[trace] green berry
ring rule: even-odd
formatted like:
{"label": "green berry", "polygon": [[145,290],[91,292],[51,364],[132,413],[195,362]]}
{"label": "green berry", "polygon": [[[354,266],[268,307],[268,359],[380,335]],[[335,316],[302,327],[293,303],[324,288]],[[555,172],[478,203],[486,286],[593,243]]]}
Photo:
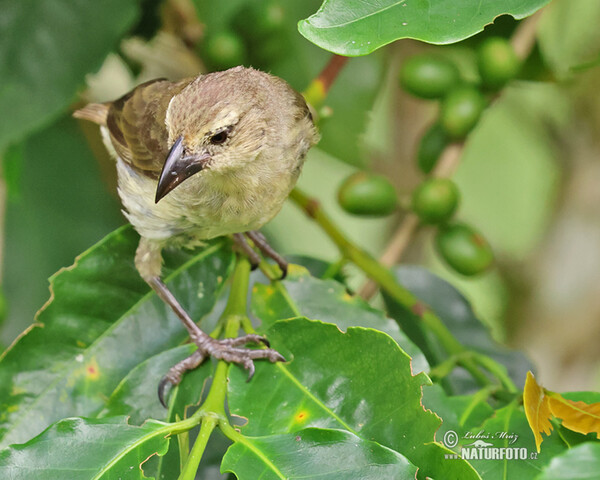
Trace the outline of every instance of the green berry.
{"label": "green berry", "polygon": [[473,87],[467,86],[462,86],[451,91],[444,99],[441,106],[440,121],[441,125],[448,135],[454,138],[462,138],[468,134],[477,123],[486,105],[486,99],[479,90]]}
{"label": "green berry", "polygon": [[452,62],[445,58],[429,54],[416,55],[405,60],[400,72],[400,82],[403,88],[408,92],[418,97],[427,99],[438,98],[442,97],[459,83],[459,72],[456,66]]}
{"label": "green berry", "polygon": [[257,40],[261,40],[265,37],[279,36],[286,28],[286,12],[282,0],[256,0],[254,1],[246,2],[243,6],[235,15],[233,19],[233,25],[236,31],[240,31],[247,41],[258,44]]}
{"label": "green berry", "polygon": [[438,122],[429,128],[423,135],[420,142],[417,154],[417,164],[421,171],[426,174],[430,173],[434,166],[436,165],[441,154],[449,142],[448,136],[442,126]]}
{"label": "green berry", "polygon": [[444,222],[450,219],[456,210],[459,202],[460,195],[457,187],[450,179],[442,178],[431,178],[420,184],[414,192],[412,196],[412,209],[419,217],[423,223],[434,224]]}
{"label": "green berry", "polygon": [[520,68],[520,62],[511,44],[505,38],[499,37],[490,37],[483,42],[479,47],[477,53],[477,64],[483,82],[488,88],[497,89],[503,86],[510,80],[515,77]]}
{"label": "green berry", "polygon": [[216,69],[226,69],[245,63],[246,51],[245,46],[241,38],[231,31],[221,31],[207,37],[203,48],[205,59],[210,65]]}
{"label": "green berry", "polygon": [[282,4],[279,0],[268,0],[259,2],[254,11],[253,17],[255,20],[255,31],[260,34],[271,34],[275,32],[280,31],[285,28],[285,11]]}
{"label": "green berry", "polygon": [[470,227],[466,225],[458,223],[454,223],[441,228],[438,231],[435,238],[435,245],[437,250],[444,260],[457,272],[467,276],[479,274],[489,268],[493,261],[493,253],[489,244],[482,235]]}
{"label": "green berry", "polygon": [[385,177],[364,172],[358,172],[349,176],[342,184],[338,192],[338,200],[343,209],[349,213],[357,215],[370,216],[383,216],[391,213],[396,209],[397,203],[397,195],[394,187]]}

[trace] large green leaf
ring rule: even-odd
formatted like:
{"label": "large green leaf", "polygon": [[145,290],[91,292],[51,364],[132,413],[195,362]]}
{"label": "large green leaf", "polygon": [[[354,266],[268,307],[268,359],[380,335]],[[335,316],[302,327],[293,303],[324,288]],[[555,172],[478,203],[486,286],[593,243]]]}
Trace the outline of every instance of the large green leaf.
{"label": "large green leaf", "polygon": [[577,68],[594,66],[600,62],[600,32],[597,27],[600,20],[600,2],[593,0],[555,0],[547,8],[540,22],[538,30],[538,39],[541,52],[548,64],[558,76],[565,77]]}
{"label": "large green leaf", "polygon": [[[24,442],[55,421],[68,416],[90,416],[98,413],[121,380],[137,365],[155,354],[178,344],[186,338],[186,332],[177,318],[140,278],[132,262],[138,237],[130,226],[116,231],[78,258],[74,266],[60,272],[51,279],[52,299],[38,315],[35,324],[5,355],[0,363],[0,421],[2,445]],[[213,309],[219,292],[231,269],[233,258],[229,244],[222,238],[195,252],[165,252],[165,278],[171,290],[194,319],[200,319]],[[154,372],[156,382],[166,371]]]}
{"label": "large green leaf", "polygon": [[[172,389],[169,395],[169,410],[165,409],[159,402],[157,394],[157,374],[163,374],[172,366],[192,353],[197,348],[192,344],[186,344],[162,352],[137,365],[119,384],[108,400],[106,406],[99,414],[100,418],[127,415],[129,424],[140,425],[150,418],[172,422],[189,417],[191,413],[189,409],[199,403],[213,368],[212,362],[208,361],[192,371],[186,372],[180,384]],[[168,451],[163,455],[153,457],[143,466],[147,476],[153,476],[158,479],[176,478],[180,467],[180,446],[178,441],[170,442]],[[213,435],[204,453],[199,476],[206,480],[217,477],[221,459],[230,443],[225,437],[217,438]],[[210,471],[217,476],[209,477]],[[206,327],[204,320],[202,325]]]}
{"label": "large green leaf", "polygon": [[338,480],[353,480],[357,479],[372,480],[388,479],[407,480],[416,478],[416,467],[412,465],[401,455],[374,442],[363,439],[349,432],[329,429],[308,428],[292,433],[262,437],[245,437],[243,442],[238,442],[231,446],[223,459],[222,472],[234,472],[239,480],[270,480],[314,478],[334,478]]}
{"label": "large green leaf", "polygon": [[238,368],[230,371],[229,404],[232,413],[248,420],[241,433],[259,436],[292,433],[308,427],[344,429],[366,440],[372,440],[405,456],[420,469],[420,475],[435,478],[478,478],[469,465],[461,461],[446,462],[444,455],[450,452],[434,441],[434,433],[441,423],[434,414],[424,409],[421,403],[421,385],[428,380],[422,375],[412,376],[410,359],[387,334],[360,327],[350,327],[344,334],[334,325],[299,318],[276,322],[265,332],[270,341],[290,362],[283,364],[258,364],[254,379],[248,384],[244,373]]}
{"label": "large green leaf", "polygon": [[[2,287],[9,301],[7,320],[2,333],[9,343],[32,322],[36,312],[48,297],[48,277],[65,265],[72,263],[74,257],[123,224],[124,220],[116,194],[111,195],[99,174],[99,166],[74,119],[65,116],[47,128],[28,137],[25,141],[11,149],[13,168],[19,171],[13,175],[9,200],[6,205]],[[107,162],[106,168],[114,171],[114,164]]]}
{"label": "large green leaf", "polygon": [[[588,442],[568,450],[561,454],[554,457],[534,480],[589,480],[596,477],[600,471],[600,443],[596,442]],[[543,451],[545,447],[545,441],[542,450]]]}
{"label": "large green leaf", "polygon": [[312,277],[301,267],[293,266],[286,280],[273,285],[255,284],[253,288],[252,305],[254,314],[262,320],[264,328],[279,320],[301,316],[337,324],[343,331],[352,326],[360,326],[380,330],[390,335],[412,359],[412,372],[428,371],[429,367],[423,353],[406,336],[399,328],[396,322],[386,317],[384,313],[371,307],[368,303],[355,296],[350,296],[341,284],[332,280],[322,280]]}
{"label": "large green leaf", "polygon": [[530,15],[550,1],[548,0],[507,0],[499,1],[457,0],[450,2],[443,0],[379,0],[367,2],[360,0],[325,0],[318,12],[299,23],[298,27],[301,34],[322,48],[341,55],[352,56],[366,55],[380,47],[402,38],[411,38],[435,44],[447,44],[457,42],[478,33],[497,16],[507,14],[519,19]]}
{"label": "large green leaf", "polygon": [[150,418],[175,422],[177,414],[180,418],[185,418],[185,410],[187,406],[198,403],[206,380],[210,375],[212,368],[211,362],[205,362],[199,367],[185,374],[180,384],[170,392],[169,398],[172,408],[168,411],[160,404],[157,393],[157,373],[166,373],[171,367],[191,354],[197,347],[193,344],[187,344],[160,353],[139,364],[121,381],[108,400],[104,409],[100,412],[99,416],[104,417],[123,415],[129,415],[129,423],[138,425]]}
{"label": "large green leaf", "polygon": [[[403,266],[396,268],[395,273],[398,281],[422,301],[431,307],[459,341],[466,347],[485,354],[504,364],[512,378],[520,385],[524,384],[525,373],[533,368],[528,359],[520,352],[510,350],[494,341],[491,337],[489,331],[476,316],[468,302],[461,293],[448,283],[432,274],[425,268],[414,266]],[[384,295],[388,309],[394,318],[404,319],[410,312],[395,302],[389,296]],[[436,355],[435,360],[439,361],[443,356],[435,338],[428,334],[423,334],[419,341],[425,341]],[[468,385],[464,383],[460,377],[455,377],[462,392]]]}
{"label": "large green leaf", "polygon": [[425,407],[436,413],[442,420],[442,425],[436,432],[436,440],[446,444],[447,440],[447,432],[465,432],[471,430],[477,430],[480,425],[494,414],[494,410],[486,401],[489,392],[483,390],[471,395],[450,396],[446,395],[442,387],[437,384],[425,387],[424,386],[422,403]]}
{"label": "large green leaf", "polygon": [[6,113],[0,117],[0,152],[8,144],[18,141],[31,131],[44,125],[66,108],[73,99],[77,88],[83,84],[85,74],[98,69],[104,58],[116,45],[118,41],[136,19],[138,11],[138,0],[43,0],[3,0],[0,4],[3,19],[0,23],[0,76],[2,83],[0,90],[0,111]]}
{"label": "large green leaf", "polygon": [[153,455],[163,455],[168,447],[171,425],[153,421],[146,422],[143,426],[132,426],[127,424],[125,416],[101,420],[74,418],[62,420],[25,444],[12,446],[0,451],[0,478],[15,480],[91,480],[132,480],[145,478],[140,465]]}

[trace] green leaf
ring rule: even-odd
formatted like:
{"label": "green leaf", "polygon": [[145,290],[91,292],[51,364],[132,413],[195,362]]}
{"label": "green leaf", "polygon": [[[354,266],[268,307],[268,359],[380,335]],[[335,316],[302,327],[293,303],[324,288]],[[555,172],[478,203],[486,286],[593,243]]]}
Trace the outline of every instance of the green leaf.
{"label": "green leaf", "polygon": [[[177,345],[187,337],[187,333],[176,316],[142,281],[133,264],[134,253],[139,237],[129,226],[115,231],[78,258],[75,265],[56,274],[51,280],[52,300],[40,311],[35,323],[3,357],[0,363],[0,432],[3,445],[26,441],[52,423],[67,416],[96,414],[105,406],[107,399],[123,378],[137,365],[153,355]],[[195,252],[165,252],[164,276],[171,290],[193,319],[200,319],[210,312],[231,269],[233,257],[229,243],[220,238]],[[154,372],[156,382],[167,372]]]}
{"label": "green leaf", "polygon": [[24,159],[24,148],[23,144],[13,144],[3,153],[1,163],[2,177],[6,185],[6,190],[7,198],[11,201],[18,201],[20,194],[21,181]]}
{"label": "green leaf", "polygon": [[[186,344],[160,353],[137,365],[120,383],[108,400],[106,407],[97,415],[101,418],[125,415],[129,417],[128,424],[141,425],[149,418],[173,422],[191,416],[188,407],[199,403],[207,380],[211,374],[212,364],[209,360],[192,371],[186,372],[180,384],[172,389],[169,395],[169,410],[165,409],[159,402],[157,392],[157,374],[163,375],[174,365],[197,349],[194,344]],[[168,452],[163,455],[153,457],[144,466],[145,474],[159,478],[175,478],[180,466],[179,442],[175,441],[170,443]],[[208,450],[203,453],[202,469],[207,468],[207,456],[217,457],[212,459],[213,470],[217,469],[221,459],[230,442],[224,445],[222,440],[215,444],[215,439],[211,438]],[[208,474],[203,470],[200,478],[206,479]]]}
{"label": "green leaf", "polygon": [[434,384],[423,388],[423,397],[422,402],[425,407],[431,410],[442,419],[442,425],[436,432],[436,440],[440,441],[444,443],[446,432],[451,431],[458,432],[476,429],[486,420],[494,414],[494,410],[485,400],[489,393],[482,390],[472,395],[450,396],[446,395],[441,386]]}
{"label": "green leaf", "polygon": [[235,369],[230,370],[229,405],[232,414],[247,418],[247,425],[241,428],[244,435],[267,435],[292,433],[308,427],[343,429],[365,440],[372,440],[405,456],[425,475],[435,478],[479,478],[469,465],[461,461],[446,462],[444,455],[450,452],[434,441],[434,433],[439,426],[439,419],[421,405],[421,385],[428,380],[422,375],[411,375],[410,359],[389,335],[370,329],[351,327],[344,334],[334,325],[303,319],[293,319],[274,323],[265,333],[273,346],[289,360],[286,364],[257,364],[255,378],[248,384],[243,371]]}
{"label": "green leaf", "polygon": [[86,0],[22,0],[1,2],[3,19],[0,25],[0,75],[2,82],[0,89],[0,111],[12,113],[0,117],[0,152],[10,143],[18,141],[35,129],[42,127],[67,107],[72,100],[78,87],[82,85],[86,74],[98,68],[105,57],[116,45],[121,36],[131,27],[138,14],[138,2],[134,0],[100,0],[91,2]]}
{"label": "green leaf", "polygon": [[385,478],[403,480],[415,479],[416,467],[412,465],[401,455],[374,442],[366,440],[346,431],[316,428],[308,428],[292,433],[262,437],[245,437],[230,447],[223,460],[221,471],[235,473],[240,480],[321,478],[378,480]]}
{"label": "green leaf", "polygon": [[[20,332],[30,325],[37,310],[48,298],[48,278],[61,267],[71,264],[75,256],[124,223],[117,196],[111,195],[99,174],[99,166],[74,119],[65,117],[6,151],[21,158],[9,158],[8,174],[9,200],[6,205],[4,260],[2,286],[9,300],[7,320],[3,330],[4,338],[12,342]],[[106,168],[114,171],[114,164],[107,161]],[[3,155],[3,162],[8,159]]]}
{"label": "green leaf", "polygon": [[293,266],[286,280],[273,285],[255,284],[253,288],[252,307],[254,314],[262,320],[264,327],[268,327],[278,320],[300,316],[337,324],[343,331],[352,326],[359,326],[376,329],[386,333],[396,340],[401,347],[412,359],[412,368],[415,373],[429,370],[429,366],[422,352],[406,336],[394,321],[386,317],[384,313],[371,307],[368,303],[358,297],[349,295],[342,284],[332,280],[322,280],[312,277],[301,267]]}
{"label": "green leaf", "polygon": [[171,425],[149,420],[142,426],[127,425],[125,416],[102,420],[75,418],[62,420],[25,444],[12,446],[0,451],[0,478],[15,480],[47,480],[67,479],[71,480],[108,479],[130,480],[146,478],[141,469],[141,464],[152,455],[163,455],[168,448]]}
{"label": "green leaf", "polygon": [[[555,456],[534,480],[588,480],[595,477],[600,470],[600,443],[596,442],[588,442],[570,449],[559,455]],[[542,448],[542,453],[544,452],[544,448]]]}
{"label": "green leaf", "polygon": [[[491,337],[488,330],[476,316],[468,302],[459,291],[445,281],[437,277],[424,268],[415,266],[400,266],[395,271],[396,277],[400,283],[426,304],[430,306],[450,330],[461,344],[468,348],[486,354],[506,366],[510,375],[516,383],[522,385],[527,371],[532,369],[530,362],[522,353],[510,350],[494,341]],[[409,312],[390,298],[384,295],[388,309],[394,318],[404,318]],[[445,356],[433,336],[427,335],[420,340],[426,342],[438,361]],[[459,377],[454,377],[458,381],[457,386],[462,392],[468,387]]]}
{"label": "green leaf", "polygon": [[[527,422],[523,408],[513,403],[496,411],[495,415],[482,424],[480,428],[470,428],[457,432],[461,438],[458,450],[465,458],[464,447],[469,447],[472,455],[482,455],[482,459],[472,458],[468,460],[485,480],[526,479],[534,478],[541,470],[556,455],[565,450],[566,446],[557,435],[549,436],[544,442],[541,453],[537,455],[534,437]],[[495,459],[485,458],[485,448],[519,448],[519,455],[524,455],[525,459],[520,456],[518,460],[512,459]],[[489,444],[481,447],[473,446],[468,446],[479,440]]]}
{"label": "green leaf", "polygon": [[299,32],[309,40],[322,48],[341,55],[352,56],[366,55],[385,45],[402,38],[411,38],[435,44],[445,44],[454,43],[469,37],[481,31],[486,24],[492,23],[497,16],[507,13],[518,19],[531,15],[550,0],[528,0],[517,2],[508,0],[489,2],[482,2],[478,0],[458,0],[450,2],[442,0],[419,1],[403,0],[380,0],[373,2],[366,2],[359,0],[325,0],[318,12],[298,24]]}
{"label": "green leaf", "polygon": [[379,90],[383,85],[382,80],[385,76],[384,65],[384,57],[379,54],[351,61],[345,66],[327,96],[326,105],[332,110],[333,116],[329,118],[319,126],[321,137],[319,148],[345,163],[360,166],[367,165],[370,153],[366,148],[364,135],[367,130],[370,116]]}
{"label": "green leaf", "polygon": [[544,58],[559,77],[563,78],[579,67],[590,67],[597,64],[600,60],[600,32],[597,26],[600,21],[600,3],[594,0],[553,1],[545,11],[537,30],[540,49]]}
{"label": "green leaf", "polygon": [[160,353],[139,364],[121,381],[108,400],[106,406],[98,416],[103,417],[126,415],[130,416],[129,423],[139,425],[150,418],[168,421],[176,421],[176,415],[184,419],[186,407],[199,401],[206,379],[210,376],[212,368],[211,362],[205,362],[199,367],[185,374],[180,384],[170,392],[169,398],[173,405],[170,410],[166,410],[159,402],[157,392],[157,373],[166,374],[171,367],[193,353],[196,349],[195,344],[187,344]]}
{"label": "green leaf", "polygon": [[[382,55],[372,55],[346,64],[327,95],[326,106],[331,109],[332,116],[318,125],[321,135],[319,148],[345,163],[359,166],[367,164],[371,153],[365,144],[365,136],[369,123],[370,115],[379,91],[383,85],[386,58]],[[274,64],[268,70],[290,82],[299,91],[303,91],[319,73],[329,60],[329,55],[299,35],[296,29],[297,22],[315,10],[319,3],[311,0],[280,3],[286,11],[286,33],[289,37],[289,50]]]}

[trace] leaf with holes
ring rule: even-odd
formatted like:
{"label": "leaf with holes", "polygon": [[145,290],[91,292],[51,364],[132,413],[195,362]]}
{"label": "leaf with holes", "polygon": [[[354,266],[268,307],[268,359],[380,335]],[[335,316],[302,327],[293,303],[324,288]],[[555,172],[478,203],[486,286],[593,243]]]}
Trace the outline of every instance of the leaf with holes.
{"label": "leaf with holes", "polygon": [[550,421],[552,417],[549,406],[548,400],[543,389],[538,385],[532,373],[528,372],[524,389],[523,399],[524,407],[527,419],[535,438],[537,452],[540,452],[540,446],[543,440],[542,433],[549,435],[552,431],[553,427]]}
{"label": "leaf with holes", "polygon": [[[52,298],[36,317],[36,323],[5,353],[0,362],[0,446],[26,441],[57,420],[70,416],[93,416],[101,411],[113,391],[132,369],[153,355],[180,344],[188,335],[178,319],[141,279],[132,262],[139,236],[128,226],[115,231],[78,258],[75,265],[56,274],[51,280]],[[194,252],[166,252],[164,277],[173,293],[194,319],[201,319],[211,311],[231,270],[233,257],[229,243],[221,238]],[[154,372],[156,384],[166,371]]]}
{"label": "leaf with holes", "polygon": [[62,420],[25,444],[12,446],[0,451],[0,478],[15,480],[54,480],[58,479],[81,480],[95,479],[100,480],[118,479],[123,480],[143,479],[142,464],[152,455],[162,455],[167,451],[172,425],[150,421],[141,426],[128,425],[125,417],[114,417],[110,419],[90,419],[74,418]]}
{"label": "leaf with holes", "polygon": [[232,414],[245,418],[248,423],[240,429],[243,435],[264,436],[294,433],[309,427],[342,429],[365,440],[371,440],[402,455],[419,468],[423,477],[474,479],[479,477],[466,462],[460,460],[446,461],[444,455],[450,452],[441,445],[434,442],[434,435],[440,424],[438,417],[421,405],[421,385],[429,380],[422,374],[412,376],[409,357],[390,336],[375,330],[352,326],[343,334],[335,325],[298,318],[276,322],[265,332],[274,347],[290,361],[274,365],[258,363],[253,380],[247,384],[244,372],[239,369],[230,369],[229,406]]}
{"label": "leaf with holes", "polygon": [[423,354],[398,326],[396,322],[386,317],[382,311],[375,309],[362,299],[349,295],[341,283],[331,280],[321,280],[313,277],[302,267],[293,264],[286,280],[270,285],[256,283],[253,288],[252,307],[254,314],[260,318],[265,328],[278,320],[300,316],[337,324],[343,331],[352,326],[359,326],[376,329],[389,334],[412,359],[412,368],[415,373],[429,370],[429,366]]}

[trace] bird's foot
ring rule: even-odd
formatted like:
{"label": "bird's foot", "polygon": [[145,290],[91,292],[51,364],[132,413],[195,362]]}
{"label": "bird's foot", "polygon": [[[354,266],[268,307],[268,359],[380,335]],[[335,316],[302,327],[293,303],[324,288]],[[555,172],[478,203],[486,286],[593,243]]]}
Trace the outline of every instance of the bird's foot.
{"label": "bird's foot", "polygon": [[233,234],[233,238],[237,246],[249,259],[253,270],[259,266],[261,260],[260,256],[247,242],[244,235],[250,239],[256,248],[260,250],[262,254],[274,260],[280,268],[281,272],[280,280],[284,279],[287,275],[288,265],[287,261],[272,248],[267,241],[264,235],[258,231],[248,231],[243,234],[239,233]]}
{"label": "bird's foot", "polygon": [[239,364],[248,370],[248,382],[253,376],[255,371],[254,360],[267,359],[272,363],[287,361],[280,353],[271,348],[257,349],[239,348],[249,343],[262,344],[269,347],[268,339],[255,334],[249,334],[237,338],[215,339],[203,336],[194,342],[198,346],[198,350],[172,367],[169,371],[161,380],[158,387],[158,396],[162,405],[167,409],[166,398],[171,388],[181,382],[182,376],[186,371],[195,369],[209,356],[226,362]]}
{"label": "bird's foot", "polygon": [[272,259],[276,262],[279,267],[281,271],[281,275],[280,279],[282,280],[286,277],[288,269],[288,264],[286,260],[276,251],[271,247],[266,238],[263,234],[258,231],[249,231],[245,233],[245,234],[264,255]]}

